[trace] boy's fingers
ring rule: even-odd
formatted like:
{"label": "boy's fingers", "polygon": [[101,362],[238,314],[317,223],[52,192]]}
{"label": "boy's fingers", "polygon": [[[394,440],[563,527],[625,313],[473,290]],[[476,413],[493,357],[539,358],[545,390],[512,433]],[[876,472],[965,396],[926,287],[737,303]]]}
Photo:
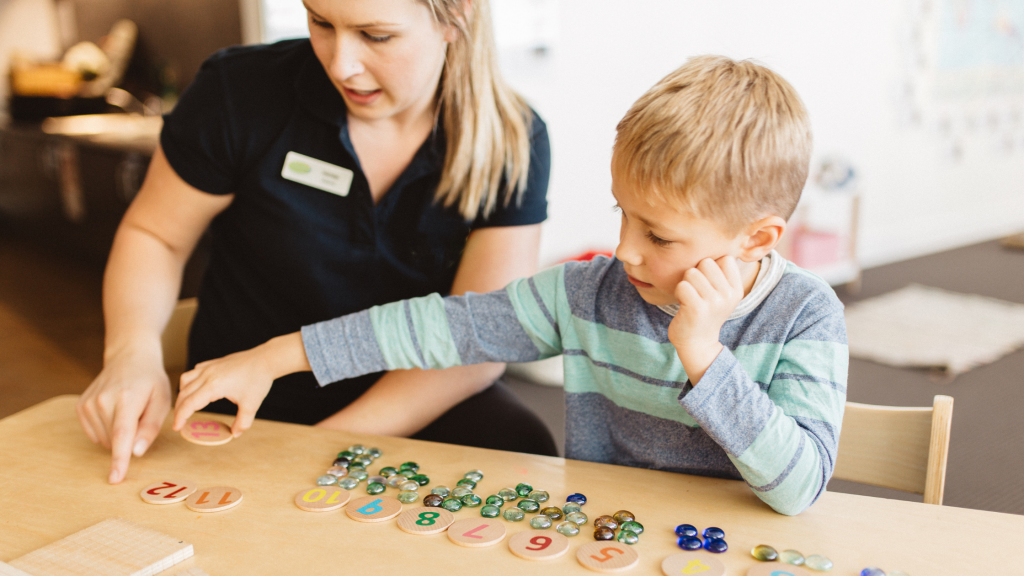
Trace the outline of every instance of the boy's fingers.
{"label": "boy's fingers", "polygon": [[232,433],[234,437],[237,437],[250,428],[254,420],[256,410],[247,406],[243,406],[240,402],[238,409],[237,414],[232,427]]}
{"label": "boy's fingers", "polygon": [[678,284],[675,293],[675,295],[681,306],[685,306],[690,303],[700,299],[700,296],[691,283],[687,281],[683,281]]}
{"label": "boy's fingers", "polygon": [[712,295],[715,290],[709,280],[700,268],[694,268],[687,271],[684,276],[685,281],[692,285],[701,298],[707,298]]}
{"label": "boy's fingers", "polygon": [[726,279],[731,286],[736,287],[742,286],[742,279],[736,257],[730,256],[724,256],[716,261],[724,274]]}
{"label": "boy's fingers", "polygon": [[723,259],[714,260],[707,258],[698,263],[698,268],[707,279],[712,287],[718,291],[722,291],[727,290],[730,286],[725,274],[723,270],[720,266]]}

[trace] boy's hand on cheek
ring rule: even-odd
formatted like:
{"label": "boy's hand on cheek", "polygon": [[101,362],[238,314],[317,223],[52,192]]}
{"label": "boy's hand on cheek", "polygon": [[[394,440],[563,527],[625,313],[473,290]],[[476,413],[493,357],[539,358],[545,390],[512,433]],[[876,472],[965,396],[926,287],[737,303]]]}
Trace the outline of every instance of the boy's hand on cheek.
{"label": "boy's hand on cheek", "polygon": [[690,379],[692,385],[696,385],[722,349],[719,336],[722,326],[743,298],[743,287],[741,275],[735,257],[727,256],[714,260],[707,258],[700,261],[696,267],[687,271],[674,292],[679,304],[679,310],[669,327],[668,334]]}

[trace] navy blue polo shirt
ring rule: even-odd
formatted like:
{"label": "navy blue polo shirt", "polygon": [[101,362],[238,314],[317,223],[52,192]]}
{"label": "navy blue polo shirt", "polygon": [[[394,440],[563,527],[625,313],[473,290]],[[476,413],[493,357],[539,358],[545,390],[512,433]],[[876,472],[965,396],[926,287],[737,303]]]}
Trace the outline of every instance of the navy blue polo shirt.
{"label": "navy blue polo shirt", "polygon": [[[447,208],[433,200],[446,153],[442,124],[428,137],[393,186],[375,206],[348,133],[345,103],[317,60],[307,39],[223,50],[207,60],[166,121],[161,136],[161,146],[173,170],[190,185],[209,194],[235,194],[233,202],[211,223],[212,255],[199,291],[199,306],[189,338],[189,365],[254,347],[276,336],[296,331],[302,326],[401,299],[450,291],[468,234],[475,228],[537,224],[545,220],[550,151],[545,124],[535,115],[533,122],[530,171],[525,194],[499,206],[489,217],[466,222],[454,206]],[[321,388],[309,372],[279,379],[259,411],[258,417],[301,423],[315,423],[347,405],[377,380],[380,374]],[[285,179],[281,174],[287,153],[295,152],[354,171],[349,193],[345,197]],[[233,412],[235,406],[223,403],[215,408]]]}

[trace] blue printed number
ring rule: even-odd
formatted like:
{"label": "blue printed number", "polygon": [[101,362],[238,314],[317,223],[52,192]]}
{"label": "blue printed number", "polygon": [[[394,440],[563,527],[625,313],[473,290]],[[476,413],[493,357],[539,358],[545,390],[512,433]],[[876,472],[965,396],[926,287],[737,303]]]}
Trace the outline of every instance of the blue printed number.
{"label": "blue printed number", "polygon": [[362,507],[357,509],[357,513],[358,512],[364,515],[372,515],[383,511],[383,507],[381,505],[383,499],[377,499],[373,501],[368,503]]}

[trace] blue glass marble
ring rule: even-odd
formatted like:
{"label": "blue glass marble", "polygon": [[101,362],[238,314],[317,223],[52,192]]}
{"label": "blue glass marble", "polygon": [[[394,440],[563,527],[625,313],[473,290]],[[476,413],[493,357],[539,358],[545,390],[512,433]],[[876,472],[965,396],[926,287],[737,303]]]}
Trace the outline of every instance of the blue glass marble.
{"label": "blue glass marble", "polygon": [[725,539],[725,533],[722,529],[715,527],[709,527],[704,530],[702,534],[705,539]]}
{"label": "blue glass marble", "polygon": [[696,537],[699,533],[695,526],[688,524],[681,524],[676,527],[675,532],[676,535],[682,537]]}
{"label": "blue glass marble", "polygon": [[715,553],[722,553],[728,550],[728,545],[724,539],[714,538],[707,538],[705,541],[703,546],[705,550]]}
{"label": "blue glass marble", "polygon": [[867,567],[860,571],[860,576],[886,576],[886,573],[882,569],[875,567]]}
{"label": "blue glass marble", "polygon": [[566,499],[567,502],[573,502],[578,504],[583,507],[587,501],[587,497],[580,493],[574,493],[569,495]]}
{"label": "blue glass marble", "polygon": [[678,537],[677,544],[680,549],[691,551],[702,549],[703,543],[700,538],[694,535],[686,535]]}

